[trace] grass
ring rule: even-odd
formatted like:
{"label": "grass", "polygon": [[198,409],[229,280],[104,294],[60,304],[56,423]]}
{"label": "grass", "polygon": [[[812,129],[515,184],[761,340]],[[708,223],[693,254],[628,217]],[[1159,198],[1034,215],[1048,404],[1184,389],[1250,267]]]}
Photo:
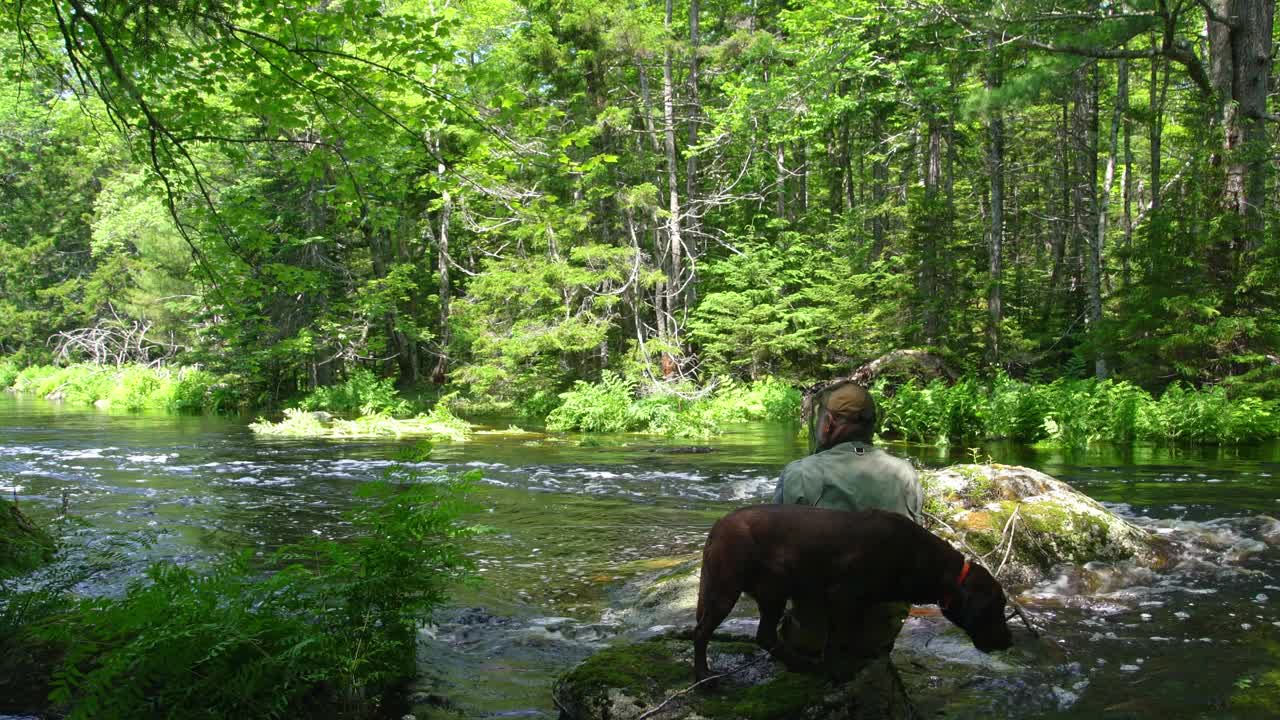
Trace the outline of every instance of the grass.
{"label": "grass", "polygon": [[249,426],[256,433],[269,436],[290,437],[361,438],[386,437],[418,437],[459,442],[466,440],[473,430],[471,424],[453,414],[449,409],[447,398],[442,398],[429,412],[408,418],[397,418],[385,413],[365,415],[349,420],[330,416],[324,413],[295,408],[285,409],[283,420],[272,422],[260,418]]}
{"label": "grass", "polygon": [[16,392],[74,404],[106,406],[129,410],[157,409],[190,412],[222,412],[236,410],[245,403],[239,393],[243,384],[237,375],[217,375],[202,369],[187,367],[152,367],[140,365],[106,366],[82,363],[65,366],[37,365],[19,368],[13,363],[0,360],[0,386]]}

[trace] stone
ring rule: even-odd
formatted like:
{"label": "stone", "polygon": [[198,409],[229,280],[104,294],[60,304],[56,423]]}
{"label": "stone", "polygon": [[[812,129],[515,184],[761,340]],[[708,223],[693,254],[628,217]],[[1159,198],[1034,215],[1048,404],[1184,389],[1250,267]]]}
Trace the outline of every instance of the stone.
{"label": "stone", "polygon": [[693,684],[691,627],[671,629],[645,639],[621,642],[596,654],[558,678],[552,691],[563,720],[762,720],[769,718],[824,720],[925,717],[965,719],[1007,715],[1004,711],[1013,705],[1025,716],[1057,711],[1076,699],[1054,690],[1079,683],[1082,671],[1051,643],[1027,639],[1012,650],[988,656],[974,649],[961,632],[939,617],[913,617],[908,620],[891,656],[873,661],[848,682],[833,682],[824,676],[789,672],[756,646],[750,635],[738,632],[755,630],[753,623],[743,623],[732,633],[717,633],[709,647],[709,663],[714,673],[727,673],[714,687],[690,689]]}
{"label": "stone", "polygon": [[559,678],[552,693],[564,716],[577,720],[597,719],[624,720],[725,719],[743,720],[786,717],[847,719],[880,718],[887,720],[910,717],[906,696],[887,658],[871,663],[848,683],[834,684],[821,676],[786,672],[746,637],[717,635],[710,649],[710,661],[717,672],[726,673],[713,688],[693,688],[691,635],[688,630],[668,632],[633,644],[620,644],[598,653]]}
{"label": "stone", "polygon": [[1093,499],[1042,472],[1024,467],[995,464],[977,465],[956,465],[921,475],[925,491],[926,526],[962,551],[976,556],[1008,586],[1029,585],[1048,577],[1056,567],[1065,564],[1081,566],[1092,561],[1115,562],[1133,560],[1159,568],[1168,562],[1171,546],[1159,537],[1124,520]]}

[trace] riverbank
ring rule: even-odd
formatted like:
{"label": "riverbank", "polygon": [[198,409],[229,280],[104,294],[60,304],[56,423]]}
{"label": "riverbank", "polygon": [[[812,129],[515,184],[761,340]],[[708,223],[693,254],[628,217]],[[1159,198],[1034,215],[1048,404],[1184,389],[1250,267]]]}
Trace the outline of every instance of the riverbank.
{"label": "riverbank", "polygon": [[80,363],[65,366],[37,365],[21,367],[0,357],[0,389],[80,405],[90,405],[128,410],[161,409],[176,412],[236,412],[249,404],[242,378],[235,375],[220,375],[199,368],[179,366],[173,367],[135,365],[108,366]]}
{"label": "riverbank", "polygon": [[[881,437],[944,446],[1003,441],[1077,449],[1099,444],[1129,445],[1143,443],[1243,445],[1280,438],[1280,400],[1231,393],[1220,385],[1196,389],[1174,383],[1157,396],[1124,380],[1060,379],[1047,383],[1029,383],[1000,374],[990,379],[966,377],[953,382],[936,379],[926,384],[912,377],[881,378],[872,385],[878,405]],[[795,423],[801,421],[802,392],[775,377],[746,383],[717,378],[700,387],[689,384],[643,383],[607,371],[597,383],[580,381],[537,410],[430,388],[403,392],[368,369],[356,368],[341,382],[315,389],[286,404],[278,421],[259,418],[253,430],[273,436],[351,438],[418,436],[450,441],[463,441],[472,429],[465,416],[499,408],[559,433],[633,433],[700,439],[721,434],[727,426],[749,422]],[[84,364],[20,368],[0,358],[0,388],[74,404],[89,404],[130,410],[161,409],[178,412],[242,412],[253,407],[244,379],[190,367],[99,366]]]}

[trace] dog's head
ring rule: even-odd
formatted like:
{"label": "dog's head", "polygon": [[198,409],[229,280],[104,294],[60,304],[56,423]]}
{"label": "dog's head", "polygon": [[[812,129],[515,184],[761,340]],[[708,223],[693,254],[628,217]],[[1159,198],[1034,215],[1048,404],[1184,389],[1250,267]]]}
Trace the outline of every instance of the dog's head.
{"label": "dog's head", "polygon": [[944,616],[965,631],[978,649],[984,652],[1007,649],[1012,645],[1012,637],[1005,614],[1006,598],[1002,586],[984,567],[972,562],[964,577],[950,576],[943,580],[943,600],[940,606]]}

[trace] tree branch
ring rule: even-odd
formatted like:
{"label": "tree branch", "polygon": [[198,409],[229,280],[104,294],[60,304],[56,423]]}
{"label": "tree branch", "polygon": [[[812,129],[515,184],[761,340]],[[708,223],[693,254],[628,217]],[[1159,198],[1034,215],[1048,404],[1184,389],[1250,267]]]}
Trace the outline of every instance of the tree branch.
{"label": "tree branch", "polygon": [[1220,15],[1216,11],[1207,0],[1196,0],[1197,4],[1202,7],[1210,21],[1224,25],[1234,30],[1241,28],[1238,19],[1230,18]]}

